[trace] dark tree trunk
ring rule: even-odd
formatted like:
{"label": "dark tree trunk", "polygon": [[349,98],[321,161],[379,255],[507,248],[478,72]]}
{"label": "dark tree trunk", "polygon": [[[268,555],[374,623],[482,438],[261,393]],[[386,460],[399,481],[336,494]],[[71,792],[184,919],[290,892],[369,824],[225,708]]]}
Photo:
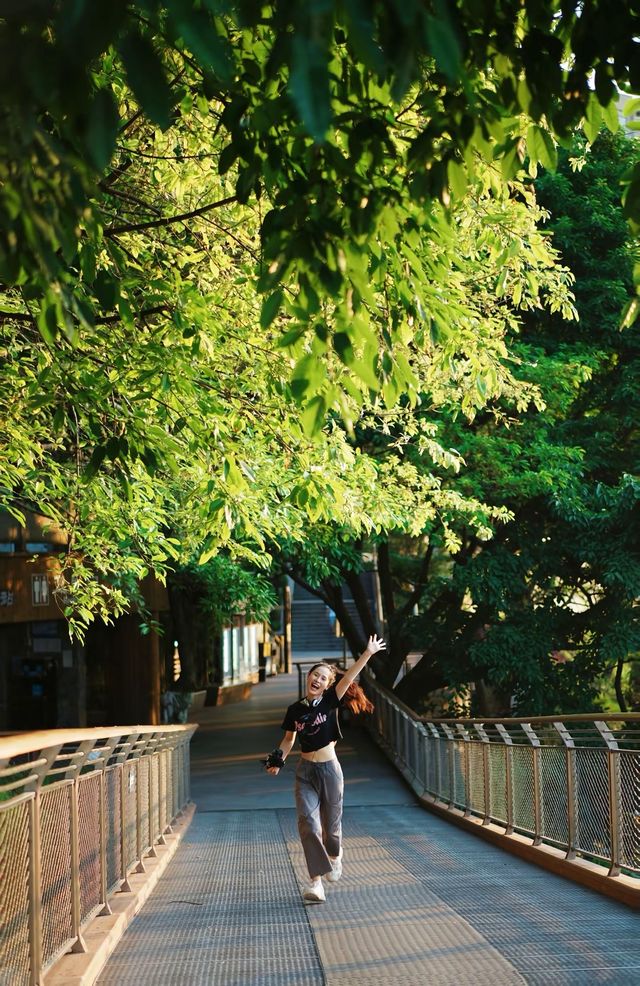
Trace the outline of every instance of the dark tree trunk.
{"label": "dark tree trunk", "polygon": [[627,705],[622,686],[622,676],[625,662],[622,656],[618,660],[616,669],[615,682],[615,691],[620,710],[623,713],[628,711]]}

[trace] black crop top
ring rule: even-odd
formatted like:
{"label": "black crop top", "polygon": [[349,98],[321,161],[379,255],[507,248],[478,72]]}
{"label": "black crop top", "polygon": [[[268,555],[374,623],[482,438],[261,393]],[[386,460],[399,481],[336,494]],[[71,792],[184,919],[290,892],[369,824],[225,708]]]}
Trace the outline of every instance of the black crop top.
{"label": "black crop top", "polygon": [[314,706],[306,698],[289,706],[281,726],[285,732],[294,732],[299,739],[302,752],[307,753],[315,751],[342,737],[338,720],[338,709],[343,700],[338,698],[335,685],[331,685],[323,694],[318,702]]}

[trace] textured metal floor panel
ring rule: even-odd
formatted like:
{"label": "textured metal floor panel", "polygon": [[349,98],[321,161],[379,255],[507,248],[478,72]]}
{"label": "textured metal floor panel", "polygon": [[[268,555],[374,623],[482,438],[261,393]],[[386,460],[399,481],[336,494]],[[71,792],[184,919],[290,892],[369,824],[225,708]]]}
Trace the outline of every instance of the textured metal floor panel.
{"label": "textured metal floor panel", "polygon": [[[452,909],[445,899],[433,893],[412,867],[406,866],[389,851],[378,836],[390,830],[379,821],[388,822],[388,812],[375,808],[346,810],[344,839],[345,867],[343,879],[337,884],[326,884],[327,901],[326,905],[309,907],[309,919],[313,928],[328,986],[382,986],[387,983],[422,986],[426,983],[437,983],[441,986],[472,984],[479,986],[521,986],[527,982],[512,965],[467,921]],[[304,861],[297,835],[294,812],[279,811],[281,822],[299,880],[304,880]],[[408,811],[416,822],[424,815],[419,809],[393,807],[394,818]]]}
{"label": "textured metal floor panel", "polygon": [[293,764],[277,779],[260,772],[256,759],[276,744],[283,708],[294,699],[295,676],[282,676],[257,687],[249,703],[209,710],[194,742],[194,796],[200,808],[176,856],[110,960],[98,983],[106,986],[334,986],[640,986],[640,919],[633,911],[505,853],[422,809],[382,755],[357,729],[350,729],[340,751],[345,774],[345,865],[343,881],[327,887],[327,903],[304,907],[298,886],[306,879],[293,810]]}
{"label": "textured metal floor panel", "polygon": [[[640,923],[637,914],[619,904],[548,873],[490,846],[418,808],[394,808],[350,809],[345,817],[345,846],[368,839],[381,846],[386,854],[446,904],[514,966],[529,986],[588,986],[605,983],[621,986],[640,986]],[[460,983],[477,983],[475,958],[471,957]],[[345,859],[345,874],[349,871],[349,855]]]}
{"label": "textured metal floor panel", "polygon": [[171,866],[111,957],[98,982],[103,986],[248,986],[320,986],[325,981],[275,811],[209,813],[196,816]]}

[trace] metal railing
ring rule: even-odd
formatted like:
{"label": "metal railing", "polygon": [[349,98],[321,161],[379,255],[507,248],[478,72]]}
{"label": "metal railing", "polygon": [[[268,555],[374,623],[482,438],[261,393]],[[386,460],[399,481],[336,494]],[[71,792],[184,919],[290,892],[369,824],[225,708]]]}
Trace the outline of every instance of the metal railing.
{"label": "metal railing", "polygon": [[500,827],[507,838],[515,833],[529,838],[533,846],[549,845],[561,851],[567,861],[581,857],[603,868],[602,875],[640,877],[640,714],[609,714],[523,719],[422,719],[367,674],[363,683],[375,706],[371,726],[375,736],[417,793],[440,807]]}
{"label": "metal railing", "polygon": [[189,744],[196,726],[135,727],[37,732],[0,738],[0,986],[37,986],[45,972],[65,952],[87,950],[81,933],[95,915],[111,913],[109,901],[116,892],[129,889],[129,874],[145,871],[144,856],[156,856],[155,845],[163,844],[173,822],[189,800]]}

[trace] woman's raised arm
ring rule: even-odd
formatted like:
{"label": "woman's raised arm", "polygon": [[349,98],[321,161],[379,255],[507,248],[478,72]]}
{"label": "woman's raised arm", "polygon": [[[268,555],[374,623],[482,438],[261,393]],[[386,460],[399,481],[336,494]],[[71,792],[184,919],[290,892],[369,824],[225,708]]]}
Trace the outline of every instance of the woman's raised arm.
{"label": "woman's raised arm", "polygon": [[345,672],[336,685],[336,693],[339,699],[343,697],[350,685],[366,665],[372,656],[381,650],[386,648],[386,644],[383,639],[375,635],[369,637],[367,645],[364,651],[352,666]]}

